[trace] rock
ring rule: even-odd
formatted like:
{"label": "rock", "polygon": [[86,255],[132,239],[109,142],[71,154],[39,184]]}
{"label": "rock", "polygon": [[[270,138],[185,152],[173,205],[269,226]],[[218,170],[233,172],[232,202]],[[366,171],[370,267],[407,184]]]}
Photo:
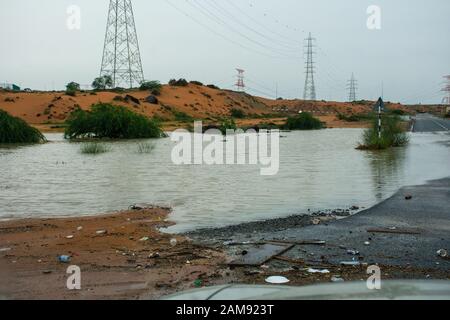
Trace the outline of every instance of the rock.
{"label": "rock", "polygon": [[353,206],[349,209],[352,211],[355,211],[361,209],[357,206]]}
{"label": "rock", "polygon": [[448,251],[444,249],[441,249],[437,251],[437,255],[442,258],[448,258]]}
{"label": "rock", "polygon": [[412,195],[406,195],[405,198],[405,200],[411,200],[412,199]]}
{"label": "rock", "polygon": [[343,282],[346,281],[339,276],[335,276],[331,278],[331,282]]}
{"label": "rock", "polygon": [[146,98],[146,102],[147,102],[151,104],[158,104],[159,102],[158,98],[156,96],[152,95]]}
{"label": "rock", "polygon": [[130,101],[136,104],[140,104],[140,103],[139,99],[136,98],[130,95],[126,95],[125,97],[125,101],[127,102],[131,102]]}

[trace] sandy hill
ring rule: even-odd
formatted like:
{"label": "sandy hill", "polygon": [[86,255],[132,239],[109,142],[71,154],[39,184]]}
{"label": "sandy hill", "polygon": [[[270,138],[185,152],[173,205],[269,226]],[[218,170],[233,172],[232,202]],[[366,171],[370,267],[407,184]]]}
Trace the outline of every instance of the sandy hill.
{"label": "sandy hill", "polygon": [[[79,108],[88,110],[92,104],[101,102],[122,105],[147,116],[153,116],[157,115],[164,120],[170,121],[186,115],[195,118],[213,121],[217,118],[229,117],[231,109],[241,109],[250,118],[261,118],[261,116],[278,118],[304,111],[312,112],[318,116],[328,116],[340,113],[344,114],[365,113],[369,112],[374,102],[365,102],[353,103],[292,100],[273,100],[252,96],[248,94],[226,90],[222,90],[193,84],[183,87],[164,85],[156,103],[151,103],[146,99],[151,95],[148,91],[130,90],[123,92],[79,92],[73,97],[67,95],[63,92],[14,92],[0,91],[0,108],[15,116],[19,117],[32,124],[55,124],[64,122],[71,112]],[[397,104],[389,104],[390,108],[408,110],[404,106]]]}

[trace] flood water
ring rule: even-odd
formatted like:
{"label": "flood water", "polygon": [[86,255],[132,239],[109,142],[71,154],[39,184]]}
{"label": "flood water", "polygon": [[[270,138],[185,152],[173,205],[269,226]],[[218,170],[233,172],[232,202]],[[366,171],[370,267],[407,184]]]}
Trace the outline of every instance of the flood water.
{"label": "flood water", "polygon": [[0,147],[0,218],[5,219],[31,217],[75,216],[109,212],[124,209],[135,203],[149,203],[170,206],[175,210],[170,218],[178,224],[169,231],[178,232],[205,227],[213,227],[283,216],[324,209],[348,208],[353,205],[369,207],[389,197],[404,185],[422,184],[426,181],[450,176],[450,135],[444,133],[430,134],[412,134],[410,146],[381,152],[367,152],[354,150],[363,132],[359,129],[332,129],[317,131],[286,133],[286,138],[280,139],[280,169],[277,176],[260,176],[260,166],[177,166],[172,163],[170,155],[174,144],[170,139],[152,140],[156,148],[149,154],[139,154],[137,141],[110,142],[111,152],[95,156],[80,154],[80,143],[70,143],[64,140],[61,134],[48,134],[49,144],[8,148]]}

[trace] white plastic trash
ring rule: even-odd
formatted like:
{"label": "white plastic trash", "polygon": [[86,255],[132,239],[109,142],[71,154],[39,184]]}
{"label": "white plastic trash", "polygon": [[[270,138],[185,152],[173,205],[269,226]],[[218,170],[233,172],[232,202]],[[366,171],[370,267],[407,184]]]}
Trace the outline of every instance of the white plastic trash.
{"label": "white plastic trash", "polygon": [[265,280],[267,283],[274,284],[285,284],[290,282],[290,280],[285,277],[281,276],[273,276],[269,277]]}

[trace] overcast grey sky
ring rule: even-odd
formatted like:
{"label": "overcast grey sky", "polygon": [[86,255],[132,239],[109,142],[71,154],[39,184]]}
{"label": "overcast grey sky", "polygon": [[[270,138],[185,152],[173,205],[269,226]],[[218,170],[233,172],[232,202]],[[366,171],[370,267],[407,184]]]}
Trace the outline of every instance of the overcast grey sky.
{"label": "overcast grey sky", "polygon": [[[359,83],[358,99],[374,99],[381,94],[382,82],[386,100],[408,103],[440,103],[444,95],[439,91],[443,84],[443,76],[450,73],[450,1],[446,0],[200,0],[133,0],[145,77],[166,83],[170,78],[185,78],[219,85],[224,88],[233,88],[236,66],[245,69],[250,93],[273,97],[278,82],[279,95],[288,98],[302,97],[305,77],[303,53],[303,40],[310,31],[317,40],[316,59],[317,66],[316,85],[319,99],[347,100],[346,83],[353,71]],[[89,85],[99,73],[109,0],[0,0],[0,82],[10,82],[37,89],[61,89],[69,80]],[[66,11],[71,4],[81,7],[81,30],[69,30],[66,26],[68,15]],[[367,29],[367,9],[371,4],[381,7],[381,30]]]}

